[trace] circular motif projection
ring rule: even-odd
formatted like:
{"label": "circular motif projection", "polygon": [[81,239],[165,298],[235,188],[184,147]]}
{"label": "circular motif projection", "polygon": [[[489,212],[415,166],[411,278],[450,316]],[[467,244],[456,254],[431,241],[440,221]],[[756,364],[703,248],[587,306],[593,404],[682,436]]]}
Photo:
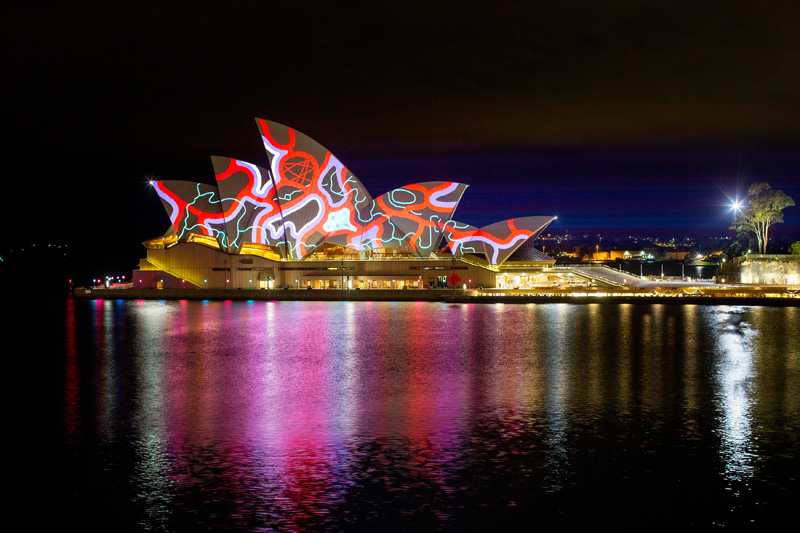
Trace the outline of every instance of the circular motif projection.
{"label": "circular motif projection", "polygon": [[305,188],[309,187],[312,179],[317,169],[317,164],[315,160],[307,155],[294,155],[285,159],[281,163],[281,172],[285,178]]}

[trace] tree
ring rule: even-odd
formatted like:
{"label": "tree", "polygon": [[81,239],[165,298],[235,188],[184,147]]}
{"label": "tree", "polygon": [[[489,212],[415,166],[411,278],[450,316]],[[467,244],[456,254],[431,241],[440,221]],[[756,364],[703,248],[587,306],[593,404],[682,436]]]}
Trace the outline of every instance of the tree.
{"label": "tree", "polygon": [[800,241],[796,241],[798,242],[793,243],[790,248],[792,256],[793,255],[800,255]]}
{"label": "tree", "polygon": [[729,246],[725,252],[728,260],[732,260],[732,259],[741,255],[743,249],[740,243],[735,241]]}
{"label": "tree", "polygon": [[783,209],[796,205],[794,200],[783,192],[779,190],[773,190],[768,183],[758,182],[751,185],[748,190],[746,199],[747,205],[738,209],[737,216],[731,229],[735,229],[740,233],[754,233],[756,237],[760,254],[766,254],[770,225],[783,222]]}

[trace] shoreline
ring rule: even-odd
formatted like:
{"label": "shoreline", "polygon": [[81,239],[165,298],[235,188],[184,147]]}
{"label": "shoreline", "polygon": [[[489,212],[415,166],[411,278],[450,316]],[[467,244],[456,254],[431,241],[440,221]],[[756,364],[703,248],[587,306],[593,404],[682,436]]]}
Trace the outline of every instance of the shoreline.
{"label": "shoreline", "polygon": [[782,307],[800,307],[800,298],[779,298],[759,296],[745,297],[726,296],[722,297],[708,296],[569,296],[565,295],[553,296],[460,296],[444,298],[443,302],[457,304],[530,304],[558,303],[581,304],[655,304],[678,305],[757,306]]}
{"label": "shoreline", "polygon": [[562,303],[581,304],[596,303],[714,305],[735,305],[800,307],[800,297],[783,297],[767,296],[770,292],[749,296],[724,294],[714,295],[656,295],[640,293],[636,294],[595,295],[587,294],[552,294],[500,295],[494,294],[478,295],[476,291],[457,290],[454,296],[452,289],[408,290],[374,289],[370,290],[306,289],[273,290],[259,289],[101,289],[74,289],[73,296],[79,299],[185,300],[203,300],[224,301],[228,300],[297,301],[419,301],[458,304],[523,304]]}

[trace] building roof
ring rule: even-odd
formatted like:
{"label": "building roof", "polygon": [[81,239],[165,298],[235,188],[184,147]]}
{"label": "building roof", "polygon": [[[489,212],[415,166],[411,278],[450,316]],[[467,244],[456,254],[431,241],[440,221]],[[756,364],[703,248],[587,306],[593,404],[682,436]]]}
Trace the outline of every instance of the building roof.
{"label": "building roof", "polygon": [[541,262],[556,263],[555,259],[535,248],[531,247],[520,247],[505,261],[512,262]]}
{"label": "building roof", "polygon": [[230,254],[239,254],[247,243],[272,247],[284,259],[305,259],[326,242],[360,251],[406,246],[417,257],[426,258],[439,249],[444,238],[453,254],[483,253],[492,265],[502,264],[520,245],[543,231],[554,218],[549,216],[524,217],[502,221],[479,228],[453,221],[452,216],[467,186],[461,183],[440,181],[410,184],[373,198],[360,181],[329,151],[307,136],[287,126],[256,118],[269,161],[268,169],[232,158],[212,157],[217,186],[191,182],[157,181],[154,185],[179,240],[185,240],[194,234],[215,240],[220,250]]}

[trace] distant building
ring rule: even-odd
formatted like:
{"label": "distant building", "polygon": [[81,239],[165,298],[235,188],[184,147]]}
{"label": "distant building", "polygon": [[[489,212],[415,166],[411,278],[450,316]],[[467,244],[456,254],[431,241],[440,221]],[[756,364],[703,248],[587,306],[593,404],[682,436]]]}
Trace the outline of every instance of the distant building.
{"label": "distant building", "polygon": [[649,260],[654,259],[653,255],[648,253],[643,250],[635,250],[631,251],[627,250],[622,253],[622,259],[645,260]]}
{"label": "distant building", "polygon": [[592,254],[592,261],[610,261],[619,259],[623,259],[627,257],[625,251],[613,250],[609,251],[602,251],[596,252]]}
{"label": "distant building", "polygon": [[558,257],[571,258],[578,258],[580,253],[576,252],[568,252],[562,251],[558,256]]}
{"label": "distant building", "polygon": [[642,255],[649,259],[656,259],[656,260],[664,258],[663,252],[663,248],[659,247],[650,247],[642,249]]}
{"label": "distant building", "polygon": [[678,249],[666,249],[664,253],[665,260],[684,260],[688,256],[690,252],[688,250]]}

